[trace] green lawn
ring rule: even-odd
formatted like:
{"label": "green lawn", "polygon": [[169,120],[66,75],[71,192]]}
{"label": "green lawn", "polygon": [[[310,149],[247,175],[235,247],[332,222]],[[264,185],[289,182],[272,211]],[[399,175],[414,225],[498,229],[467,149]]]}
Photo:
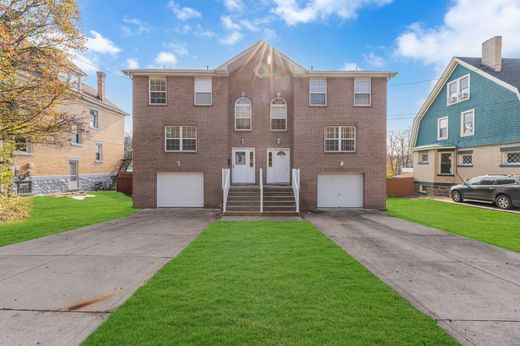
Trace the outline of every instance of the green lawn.
{"label": "green lawn", "polygon": [[376,344],[393,345],[452,345],[457,343],[437,326],[435,321],[414,309],[408,302],[370,273],[310,224],[303,222],[215,222],[177,257],[168,263],[124,304],[96,331],[85,341],[85,345],[233,345],[240,344],[263,345],[319,345],[323,344],[364,345]]}
{"label": "green lawn", "polygon": [[138,209],[132,208],[132,201],[130,197],[118,192],[94,192],[95,198],[87,198],[83,200],[77,200],[66,197],[53,197],[49,196],[41,197],[30,197],[32,200],[32,206],[31,217],[19,221],[11,222],[0,224],[0,246],[16,243],[40,237],[106,221],[128,216],[134,214]]}
{"label": "green lawn", "polygon": [[498,211],[488,210],[461,205],[425,199],[390,198],[387,202],[388,215],[404,219],[484,242],[500,247],[520,252],[520,215]]}

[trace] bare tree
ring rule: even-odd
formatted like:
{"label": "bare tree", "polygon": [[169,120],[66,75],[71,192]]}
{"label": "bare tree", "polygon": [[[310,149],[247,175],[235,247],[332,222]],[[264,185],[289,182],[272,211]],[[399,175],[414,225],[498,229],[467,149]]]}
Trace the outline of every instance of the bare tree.
{"label": "bare tree", "polygon": [[398,175],[402,173],[402,168],[412,167],[412,156],[410,150],[411,135],[411,131],[408,127],[407,129],[396,130],[389,133],[388,138],[387,150],[388,160],[387,166],[389,175]]}

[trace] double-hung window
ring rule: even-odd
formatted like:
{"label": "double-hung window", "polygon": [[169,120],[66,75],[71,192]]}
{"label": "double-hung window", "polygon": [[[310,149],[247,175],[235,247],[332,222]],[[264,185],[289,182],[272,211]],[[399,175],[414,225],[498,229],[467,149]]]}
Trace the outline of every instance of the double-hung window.
{"label": "double-hung window", "polygon": [[166,105],[166,78],[159,78],[151,77],[149,80],[149,103],[152,105]]}
{"label": "double-hung window", "polygon": [[103,160],[103,144],[101,143],[96,143],[95,152],[95,161],[98,162],[102,162]]}
{"label": "double-hung window", "polygon": [[439,140],[443,140],[448,139],[448,117],[443,117],[438,119],[437,139]]}
{"label": "double-hung window", "polygon": [[82,144],[82,135],[80,127],[81,126],[75,125],[72,126],[71,137],[71,143],[72,145],[76,145],[78,146]]}
{"label": "double-hung window", "polygon": [[470,76],[471,75],[467,74],[452,81],[447,84],[447,103],[448,105],[460,102],[469,99],[470,95]]}
{"label": "double-hung window", "polygon": [[197,128],[194,126],[165,126],[165,151],[170,152],[197,152]]}
{"label": "double-hung window", "polygon": [[276,97],[276,98],[272,100],[271,104],[270,113],[271,131],[287,131],[287,103],[284,99],[280,97]]}
{"label": "double-hung window", "polygon": [[91,108],[90,111],[90,128],[98,129],[99,127],[99,113],[97,109]]}
{"label": "double-hung window", "polygon": [[461,113],[461,136],[470,136],[474,135],[475,131],[475,112],[472,108],[472,110],[465,111]]}
{"label": "double-hung window", "polygon": [[309,84],[309,105],[314,106],[325,106],[327,103],[327,79],[310,79]]}
{"label": "double-hung window", "polygon": [[244,131],[251,130],[252,126],[251,127],[252,113],[252,108],[251,101],[246,97],[239,97],[235,103],[235,130]]}
{"label": "double-hung window", "polygon": [[355,152],[356,148],[356,128],[353,126],[326,126],[325,129],[325,133],[324,146],[325,152]]}
{"label": "double-hung window", "polygon": [[15,152],[17,154],[30,154],[31,152],[31,147],[29,141],[25,138],[17,137],[16,136],[14,140]]}
{"label": "double-hung window", "polygon": [[440,155],[440,175],[452,175],[453,173],[453,154],[450,152],[441,152]]}
{"label": "double-hung window", "polygon": [[212,105],[212,78],[195,78],[195,105],[205,105],[207,106]]}
{"label": "double-hung window", "polygon": [[371,106],[371,79],[354,79],[354,106]]}

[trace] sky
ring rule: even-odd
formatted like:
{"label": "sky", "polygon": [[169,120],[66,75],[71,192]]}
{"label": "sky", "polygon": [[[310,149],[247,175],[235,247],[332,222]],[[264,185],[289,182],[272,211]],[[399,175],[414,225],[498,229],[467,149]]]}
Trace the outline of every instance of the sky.
{"label": "sky", "polygon": [[[88,75],[85,82],[95,86],[95,71],[100,70],[107,72],[106,89],[107,96],[131,115],[131,80],[120,71],[129,68],[214,68],[256,42],[263,39],[305,67],[317,70],[374,70],[395,71],[399,74],[390,80],[388,86],[388,131],[397,131],[411,126],[414,117],[442,72],[453,56],[481,56],[481,42],[496,35],[503,35],[503,57],[520,57],[520,0],[240,0],[78,0],[82,17],[81,29],[87,38],[85,51],[77,53],[75,61]],[[127,132],[131,132],[131,117],[127,117],[126,125]]]}

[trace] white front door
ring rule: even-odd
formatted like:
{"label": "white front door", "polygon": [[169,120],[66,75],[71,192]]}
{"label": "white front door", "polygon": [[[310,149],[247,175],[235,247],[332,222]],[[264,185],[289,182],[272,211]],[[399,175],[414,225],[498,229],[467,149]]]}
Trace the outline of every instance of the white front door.
{"label": "white front door", "polygon": [[250,148],[248,149],[241,148],[239,149],[232,149],[232,183],[237,184],[255,184],[255,150]]}
{"label": "white front door", "polygon": [[267,184],[289,184],[290,180],[290,149],[283,149],[277,148],[275,149],[267,149]]}
{"label": "white front door", "polygon": [[69,161],[69,190],[78,190],[79,188],[79,170],[78,161]]}

